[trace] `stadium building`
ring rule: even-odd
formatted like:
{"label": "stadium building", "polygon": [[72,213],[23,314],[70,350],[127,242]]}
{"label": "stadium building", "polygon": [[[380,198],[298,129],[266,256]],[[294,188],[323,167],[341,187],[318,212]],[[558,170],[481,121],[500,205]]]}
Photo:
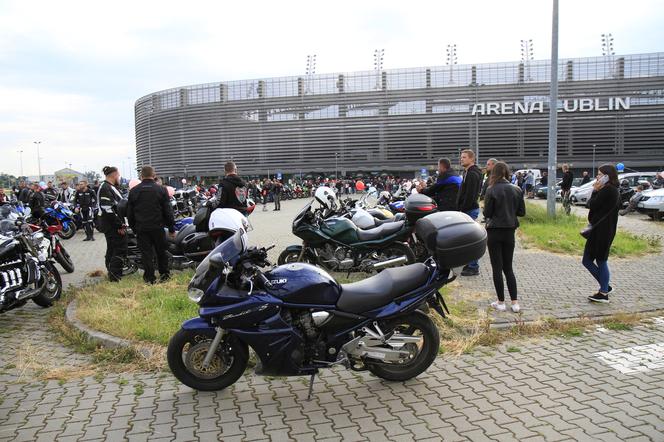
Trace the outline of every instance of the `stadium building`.
{"label": "stadium building", "polygon": [[[439,157],[457,158],[460,149],[470,147],[479,152],[480,162],[495,156],[515,167],[545,168],[547,160],[550,62],[545,60],[495,64],[459,65],[234,81],[181,87],[148,94],[135,103],[137,165],[152,164],[163,177],[215,177],[223,173],[223,162],[233,158],[243,175],[322,175],[392,172],[411,176],[424,168],[432,168]],[[558,161],[571,163],[574,168],[588,168],[606,161],[621,161],[629,167],[661,169],[664,164],[664,53],[559,60]]]}

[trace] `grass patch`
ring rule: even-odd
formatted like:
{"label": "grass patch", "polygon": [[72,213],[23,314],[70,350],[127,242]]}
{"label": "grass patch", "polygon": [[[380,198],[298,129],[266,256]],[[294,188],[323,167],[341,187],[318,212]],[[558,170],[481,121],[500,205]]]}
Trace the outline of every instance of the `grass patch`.
{"label": "grass patch", "polygon": [[604,323],[604,327],[610,330],[617,331],[625,331],[630,330],[633,328],[631,324],[629,324],[616,320],[611,320],[613,321],[608,321]]}
{"label": "grass patch", "polygon": [[[527,203],[526,215],[521,222],[519,233],[525,246],[556,253],[582,255],[586,240],[578,233],[587,223],[585,219],[573,214],[568,216],[561,211],[552,219],[547,216],[547,211],[545,207],[531,203]],[[611,246],[611,255],[622,258],[627,257],[640,256],[651,253],[657,253],[662,249],[659,237],[636,235],[619,229]]]}
{"label": "grass patch", "polygon": [[514,353],[521,352],[521,350],[519,347],[513,346],[508,346],[506,349],[507,352],[510,353]]}
{"label": "grass patch", "polygon": [[77,290],[76,294],[78,319],[95,329],[129,340],[150,342],[165,346],[170,338],[180,327],[184,320],[197,316],[199,307],[187,298],[187,286],[191,277],[191,272],[175,272],[169,282],[153,285],[144,284],[140,275],[135,275],[125,278],[119,283],[104,282]]}

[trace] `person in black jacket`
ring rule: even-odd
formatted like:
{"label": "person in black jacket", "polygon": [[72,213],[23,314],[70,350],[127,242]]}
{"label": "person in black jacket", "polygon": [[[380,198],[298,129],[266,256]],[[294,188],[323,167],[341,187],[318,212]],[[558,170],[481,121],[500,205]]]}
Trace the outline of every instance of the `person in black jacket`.
{"label": "person in black jacket", "polygon": [[107,247],[105,258],[105,263],[108,271],[109,281],[116,282],[121,279],[124,262],[127,252],[127,247],[126,226],[123,218],[118,214],[118,203],[122,200],[122,196],[118,188],[120,181],[120,175],[116,167],[107,166],[102,169],[105,176],[105,180],[100,187],[97,198],[101,220],[101,230],[104,234],[106,239]]}
{"label": "person in black jacket", "polygon": [[26,205],[29,203],[31,192],[30,188],[26,185],[25,181],[20,181],[19,183],[19,187],[18,192],[16,197],[18,201],[24,203],[22,204]]}
{"label": "person in black jacket", "polygon": [[589,208],[588,221],[593,227],[585,245],[582,263],[586,267],[593,277],[599,284],[599,291],[595,294],[588,297],[589,301],[606,303],[610,300],[608,296],[612,291],[610,284],[610,273],[608,265],[608,259],[611,245],[616,233],[620,203],[619,182],[617,170],[613,165],[606,164],[599,167],[596,183],[593,186],[593,192],[587,204]]}
{"label": "person in black jacket", "polygon": [[28,204],[31,210],[31,216],[38,219],[44,216],[45,212],[46,202],[45,197],[39,184],[40,183],[32,183],[32,192],[29,197]]}
{"label": "person in black jacket", "polygon": [[503,273],[505,277],[512,304],[511,309],[516,313],[520,311],[517,294],[517,284],[513,269],[513,256],[515,245],[515,231],[519,224],[518,217],[525,216],[525,208],[524,195],[522,190],[509,182],[510,172],[508,166],[502,162],[495,162],[489,180],[489,185],[486,192],[483,214],[486,220],[487,242],[492,268],[494,286],[496,290],[498,300],[490,304],[497,311],[505,311]]}
{"label": "person in black jacket", "polygon": [[480,200],[483,200],[485,196],[487,189],[489,185],[489,180],[493,167],[498,161],[498,160],[494,158],[489,158],[491,159],[487,160],[486,167],[486,175],[482,185],[482,188],[480,194]]}
{"label": "person in black jacket", "polygon": [[131,189],[128,196],[127,217],[129,225],[137,237],[137,245],[141,252],[141,257],[144,268],[143,280],[153,285],[156,281],[154,263],[156,254],[157,265],[162,283],[170,279],[166,237],[163,228],[167,228],[171,237],[175,236],[174,216],[167,189],[155,182],[156,173],[152,166],[143,166],[141,172],[142,182]]}
{"label": "person in black jacket", "polygon": [[419,183],[417,188],[418,192],[428,196],[435,200],[437,205],[438,211],[446,211],[457,210],[457,201],[459,189],[461,185],[461,178],[451,171],[451,161],[447,158],[440,158],[438,162],[438,177],[436,182],[427,187],[423,181]]}
{"label": "person in black jacket", "polygon": [[572,186],[574,177],[573,173],[570,170],[568,164],[563,164],[562,169],[563,173],[561,185],[561,197],[564,199],[570,196],[570,190]]}
{"label": "person in black jacket", "polygon": [[[460,161],[461,165],[464,169],[463,178],[458,199],[458,210],[468,215],[475,220],[479,217],[479,208],[478,199],[482,184],[482,173],[479,167],[475,163],[475,154],[472,150],[466,149],[461,152]],[[473,261],[464,267],[461,273],[462,276],[473,276],[479,274],[479,261]]]}
{"label": "person in black jacket", "polygon": [[93,190],[88,185],[87,180],[83,180],[78,183],[78,188],[74,195],[74,203],[76,212],[80,213],[86,236],[86,238],[82,241],[94,241],[94,230],[93,226],[94,216],[94,207],[96,207],[97,198]]}
{"label": "person in black jacket", "polygon": [[237,174],[237,168],[234,162],[230,161],[224,165],[225,177],[220,182],[218,194],[218,208],[231,208],[237,210],[244,215],[247,216],[247,199],[248,191],[245,183]]}

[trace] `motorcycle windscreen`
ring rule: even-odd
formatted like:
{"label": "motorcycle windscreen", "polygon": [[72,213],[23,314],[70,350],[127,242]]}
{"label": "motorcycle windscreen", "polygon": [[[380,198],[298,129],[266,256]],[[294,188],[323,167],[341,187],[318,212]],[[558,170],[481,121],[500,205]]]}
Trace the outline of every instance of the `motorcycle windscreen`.
{"label": "motorcycle windscreen", "polygon": [[188,292],[197,291],[206,292],[216,277],[220,275],[224,267],[224,263],[234,264],[242,253],[246,250],[246,234],[243,229],[239,229],[235,234],[227,239],[210,252],[204,260],[197,266],[195,274],[191,280],[188,287]]}
{"label": "motorcycle windscreen", "polygon": [[294,227],[296,225],[303,219],[305,215],[310,209],[312,205],[315,200],[311,200],[296,216],[294,219],[293,223]]}

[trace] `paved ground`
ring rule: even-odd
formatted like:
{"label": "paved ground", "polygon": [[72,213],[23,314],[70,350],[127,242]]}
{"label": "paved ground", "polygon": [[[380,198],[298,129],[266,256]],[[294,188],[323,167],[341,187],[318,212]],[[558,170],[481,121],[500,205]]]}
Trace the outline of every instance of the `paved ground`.
{"label": "paved ground", "polygon": [[[368,374],[341,370],[325,371],[316,383],[314,400],[306,402],[306,378],[261,378],[249,373],[231,388],[219,393],[196,393],[178,383],[167,373],[113,374],[102,379],[89,376],[90,359],[56,343],[44,321],[46,311],[30,305],[0,317],[0,440],[252,440],[488,440],[664,440],[664,318],[628,331],[597,330],[576,338],[518,342],[456,358],[440,357],[426,374],[404,384],[384,382]],[[576,259],[520,250],[517,254],[517,273],[523,289],[526,310],[554,312],[589,311],[582,292],[572,282],[585,276]],[[636,261],[612,263],[614,269],[639,270],[616,278],[621,291],[610,308],[622,303],[626,309],[641,305],[628,294],[643,294],[655,306],[664,307],[661,255]],[[284,246],[298,241],[289,233],[291,220],[304,201],[285,202],[281,214],[259,212],[253,216],[252,242],[263,244],[277,242],[274,257]],[[104,242],[83,243],[81,235],[65,243],[73,256],[79,271],[64,277],[66,283],[79,283],[88,271],[98,269]],[[485,291],[478,302],[485,303],[490,297],[488,263],[483,263],[482,277],[462,280],[459,289]],[[64,372],[74,379],[65,383],[41,379]],[[621,223],[636,223],[634,228],[655,229],[663,226],[642,225],[639,219],[621,219]],[[660,275],[659,279],[644,282],[643,268]]]}

